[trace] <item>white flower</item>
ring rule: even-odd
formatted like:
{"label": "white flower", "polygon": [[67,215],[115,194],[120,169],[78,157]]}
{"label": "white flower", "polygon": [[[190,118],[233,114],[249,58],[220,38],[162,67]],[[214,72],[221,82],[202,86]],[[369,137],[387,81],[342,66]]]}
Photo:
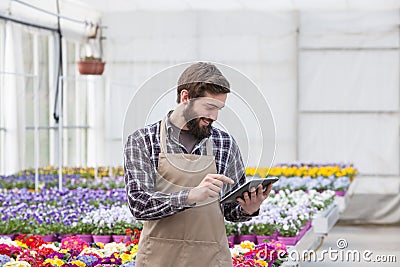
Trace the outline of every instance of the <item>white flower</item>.
{"label": "white flower", "polygon": [[5,244],[9,246],[18,246],[17,244],[8,237],[4,237],[0,238],[0,244]]}

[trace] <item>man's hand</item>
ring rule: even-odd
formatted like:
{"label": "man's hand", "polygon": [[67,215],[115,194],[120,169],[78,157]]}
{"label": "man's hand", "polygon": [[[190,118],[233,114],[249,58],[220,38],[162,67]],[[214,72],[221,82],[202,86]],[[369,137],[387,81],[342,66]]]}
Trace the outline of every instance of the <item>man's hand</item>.
{"label": "man's hand", "polygon": [[251,215],[258,211],[262,202],[267,198],[272,188],[272,184],[269,185],[265,191],[266,192],[263,192],[263,188],[262,184],[258,185],[257,190],[253,187],[250,191],[250,197],[247,191],[244,194],[244,200],[240,198],[237,198],[237,201],[241,204],[242,208],[247,214]]}
{"label": "man's hand", "polygon": [[189,192],[187,202],[189,205],[206,200],[209,197],[218,197],[224,183],[234,184],[233,180],[223,175],[219,174],[208,174],[201,182],[197,187],[192,188]]}

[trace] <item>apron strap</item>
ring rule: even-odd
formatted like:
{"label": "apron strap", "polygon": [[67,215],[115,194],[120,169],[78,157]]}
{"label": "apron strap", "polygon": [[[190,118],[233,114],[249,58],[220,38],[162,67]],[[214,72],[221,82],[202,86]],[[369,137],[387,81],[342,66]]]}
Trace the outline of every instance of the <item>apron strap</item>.
{"label": "apron strap", "polygon": [[[167,152],[166,137],[166,129],[165,120],[166,118],[164,117],[161,122],[160,129],[160,149],[161,153],[165,153]],[[213,151],[211,142],[209,138],[208,138],[206,142],[206,151],[209,156],[213,155]]]}
{"label": "apron strap", "polygon": [[161,153],[165,153],[167,152],[166,137],[166,132],[165,117],[164,117],[161,122],[160,129],[160,149]]}
{"label": "apron strap", "polygon": [[212,156],[213,154],[212,144],[211,143],[210,138],[208,138],[206,142],[206,145],[207,155]]}

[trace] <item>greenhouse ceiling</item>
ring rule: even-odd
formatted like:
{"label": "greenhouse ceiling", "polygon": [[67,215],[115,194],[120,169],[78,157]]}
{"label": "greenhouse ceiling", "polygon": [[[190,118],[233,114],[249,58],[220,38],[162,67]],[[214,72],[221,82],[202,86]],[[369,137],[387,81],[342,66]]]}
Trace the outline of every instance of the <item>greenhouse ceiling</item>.
{"label": "greenhouse ceiling", "polygon": [[98,10],[105,13],[138,10],[230,10],[241,9],[264,10],[313,10],[317,9],[326,10],[336,10],[361,9],[359,10],[395,9],[400,7],[400,0],[310,0],[166,0],[81,0],[85,3],[91,6],[95,6]]}
{"label": "greenhouse ceiling", "polygon": [[[196,10],[241,10],[245,9],[252,10],[272,11],[281,10],[300,10],[304,11],[309,10],[379,10],[396,9],[400,8],[400,0],[59,0],[60,5],[74,6],[77,4],[85,8],[89,8],[93,11],[98,11],[102,13],[125,12],[140,10],[155,11],[173,11]],[[0,11],[12,10],[19,6],[23,2],[49,10],[53,10],[56,6],[56,1],[42,0],[0,0]]]}

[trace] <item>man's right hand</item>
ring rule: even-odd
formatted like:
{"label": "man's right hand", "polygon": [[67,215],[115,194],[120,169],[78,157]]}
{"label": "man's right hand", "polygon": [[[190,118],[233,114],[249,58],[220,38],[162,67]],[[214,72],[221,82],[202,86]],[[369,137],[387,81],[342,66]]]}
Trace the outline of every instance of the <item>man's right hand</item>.
{"label": "man's right hand", "polygon": [[197,187],[192,188],[189,192],[187,202],[189,205],[206,200],[209,196],[213,198],[218,196],[221,190],[224,183],[234,184],[233,180],[223,175],[219,174],[208,174],[201,182]]}

